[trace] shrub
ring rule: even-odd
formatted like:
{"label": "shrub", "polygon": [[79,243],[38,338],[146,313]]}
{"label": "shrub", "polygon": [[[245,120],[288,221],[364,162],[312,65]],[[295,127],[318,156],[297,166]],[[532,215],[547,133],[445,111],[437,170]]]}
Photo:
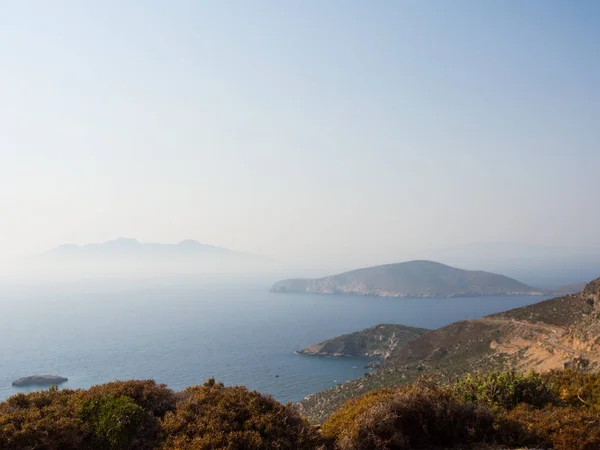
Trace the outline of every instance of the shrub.
{"label": "shrub", "polygon": [[55,390],[17,395],[0,404],[0,450],[65,450],[86,449],[95,450],[118,449],[214,449],[218,448],[239,449],[317,449],[320,439],[316,432],[292,407],[283,405],[268,397],[241,387],[227,388],[211,379],[205,386],[193,387],[177,394],[151,380],[108,383],[85,390]]}
{"label": "shrub", "polygon": [[310,425],[292,408],[281,404],[269,397],[256,392],[249,392],[245,387],[226,387],[210,379],[204,386],[197,386],[186,389],[183,393],[175,411],[166,414],[162,421],[163,449],[184,449],[205,450],[222,448],[233,450],[292,449],[316,449],[318,437]]}
{"label": "shrub", "polygon": [[400,388],[393,392],[385,391],[365,397],[344,406],[324,424],[323,431],[328,438],[334,441],[335,448],[347,450],[370,449],[396,449],[427,448],[431,446],[449,446],[483,441],[493,433],[493,415],[486,407],[468,403],[458,399],[451,390],[426,381],[421,381],[405,388]]}
{"label": "shrub", "polygon": [[75,414],[76,404],[74,390],[51,390],[26,394],[17,394],[0,404],[0,449],[4,450],[27,449],[52,450],[73,450],[84,448],[88,434],[83,423]]}
{"label": "shrub", "polygon": [[370,392],[356,399],[352,399],[347,401],[338,408],[334,413],[323,425],[321,430],[324,438],[332,440],[343,434],[354,434],[358,431],[356,429],[360,423],[359,418],[369,410],[384,402],[391,401],[394,396],[394,390],[390,389],[383,389]]}
{"label": "shrub", "polygon": [[538,407],[542,407],[549,403],[554,403],[557,399],[555,392],[550,384],[541,376],[533,371],[526,375],[513,371],[495,372],[483,375],[468,375],[462,380],[457,382],[454,386],[454,390],[460,398],[468,402],[482,403],[490,406],[506,409],[511,409],[522,403]]}
{"label": "shrub", "polygon": [[558,398],[562,403],[579,408],[587,408],[600,414],[600,374],[596,373],[588,373],[570,369],[551,371],[543,375],[544,379],[553,386]]}
{"label": "shrub", "polygon": [[566,407],[560,407],[549,405],[541,409],[523,404],[510,411],[498,415],[496,426],[497,430],[495,439],[498,443],[513,446],[549,446],[557,450],[598,450],[600,446],[600,418],[597,414],[570,406]]}
{"label": "shrub", "polygon": [[89,448],[109,449],[132,448],[155,448],[158,443],[158,418],[162,418],[167,412],[176,409],[176,394],[164,385],[157,384],[154,380],[130,380],[112,382],[101,385],[94,386],[87,390],[77,391],[78,405],[78,414],[88,428],[92,436]]}
{"label": "shrub", "polygon": [[107,395],[84,403],[80,412],[80,416],[91,430],[94,437],[94,448],[101,448],[121,450],[134,448],[138,449],[155,447],[154,439],[155,434],[153,417],[129,397],[125,396],[118,397]]}
{"label": "shrub", "polygon": [[158,384],[153,380],[130,380],[128,381],[117,381],[95,386],[86,391],[82,391],[82,395],[87,399],[91,399],[99,397],[111,396],[115,397],[126,396],[132,399],[136,404],[156,417],[163,417],[167,412],[175,409],[176,403],[176,394],[163,384]]}
{"label": "shrub", "polygon": [[206,384],[175,393],[151,380],[108,383],[85,390],[56,390],[16,395],[0,403],[0,450],[151,449],[155,448],[204,450],[223,448],[234,450],[290,449],[315,450],[325,445],[344,450],[372,449],[447,448],[454,445],[467,446],[472,443],[490,442],[511,446],[552,447],[557,450],[600,450],[600,375],[565,369],[541,375],[510,372],[471,376],[452,384],[426,377],[404,387],[374,391],[345,403],[323,424],[321,437],[291,406],[282,405],[268,396],[239,387],[227,387],[211,379]]}

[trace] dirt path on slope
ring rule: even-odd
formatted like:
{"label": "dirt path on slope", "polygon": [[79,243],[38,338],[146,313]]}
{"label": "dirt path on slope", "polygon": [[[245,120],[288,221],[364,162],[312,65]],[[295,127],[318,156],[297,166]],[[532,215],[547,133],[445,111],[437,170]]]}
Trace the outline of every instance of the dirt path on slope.
{"label": "dirt path on slope", "polygon": [[485,323],[494,324],[517,325],[521,325],[533,329],[542,329],[551,333],[546,342],[556,348],[568,353],[579,356],[584,355],[588,357],[591,356],[588,352],[574,349],[558,343],[557,340],[563,337],[567,330],[562,327],[540,323],[534,323],[523,321],[507,319],[501,319],[483,318],[479,320]]}

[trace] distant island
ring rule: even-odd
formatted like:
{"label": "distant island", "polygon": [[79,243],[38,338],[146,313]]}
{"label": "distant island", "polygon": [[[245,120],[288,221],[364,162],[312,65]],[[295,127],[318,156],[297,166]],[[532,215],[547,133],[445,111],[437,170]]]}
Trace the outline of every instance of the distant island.
{"label": "distant island", "polygon": [[403,345],[421,336],[429,330],[425,329],[393,324],[381,324],[356,332],[344,335],[310,346],[298,351],[299,354],[323,356],[336,357],[372,357],[386,359],[399,345]]}
{"label": "distant island", "polygon": [[68,379],[64,377],[51,375],[34,375],[20,378],[12,382],[12,385],[17,387],[40,386],[47,386],[58,385],[68,381]]}
{"label": "distant island", "polygon": [[20,270],[43,273],[44,276],[53,275],[65,276],[69,278],[92,275],[107,276],[143,275],[220,274],[243,274],[269,272],[274,266],[273,261],[266,257],[215,246],[189,239],[174,243],[155,243],[141,242],[136,239],[121,237],[110,241],[80,245],[68,244],[61,245],[38,255],[34,255],[23,261]]}
{"label": "distant island", "polygon": [[282,293],[345,294],[355,295],[389,297],[453,297],[511,295],[542,295],[546,292],[505,276],[483,271],[464,270],[432,261],[417,260],[407,262],[384,265],[360,269],[318,279],[290,279],[276,282],[269,292]]}
{"label": "distant island", "polygon": [[145,258],[149,257],[158,258],[182,258],[214,256],[227,257],[257,258],[256,256],[187,239],[175,244],[155,243],[142,243],[135,239],[122,237],[113,240],[100,243],[91,243],[83,245],[63,244],[42,254],[42,258],[51,259],[62,258],[93,259],[122,257],[131,258]]}

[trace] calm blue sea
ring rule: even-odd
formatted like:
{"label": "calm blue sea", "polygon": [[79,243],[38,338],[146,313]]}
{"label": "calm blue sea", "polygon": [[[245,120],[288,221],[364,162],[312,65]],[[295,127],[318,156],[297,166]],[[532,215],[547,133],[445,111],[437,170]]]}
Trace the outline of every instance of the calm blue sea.
{"label": "calm blue sea", "polygon": [[280,401],[297,401],[310,394],[363,375],[365,361],[360,359],[336,359],[296,355],[296,350],[332,337],[384,322],[431,328],[440,327],[455,321],[472,318],[540,301],[543,297],[496,297],[440,299],[391,299],[347,296],[285,295],[268,293],[269,283],[238,283],[208,284],[191,281],[138,281],[132,282],[92,282],[0,288],[0,400],[20,391],[10,385],[15,378],[36,374],[54,374],[70,378],[64,387],[81,388],[118,379],[154,379],[178,390],[213,377],[230,385],[241,384],[272,395]]}

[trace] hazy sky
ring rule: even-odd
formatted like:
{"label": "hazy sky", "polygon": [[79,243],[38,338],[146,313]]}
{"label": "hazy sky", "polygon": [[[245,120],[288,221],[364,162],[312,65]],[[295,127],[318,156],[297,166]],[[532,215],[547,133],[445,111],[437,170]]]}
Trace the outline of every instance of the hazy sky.
{"label": "hazy sky", "polygon": [[65,243],[97,242],[124,236],[146,241],[175,242],[187,238],[282,259],[351,266],[392,261],[415,249],[480,241],[514,241],[545,244],[600,246],[600,1],[578,1],[251,1],[1,0],[0,5],[0,248],[4,257],[37,252]]}

